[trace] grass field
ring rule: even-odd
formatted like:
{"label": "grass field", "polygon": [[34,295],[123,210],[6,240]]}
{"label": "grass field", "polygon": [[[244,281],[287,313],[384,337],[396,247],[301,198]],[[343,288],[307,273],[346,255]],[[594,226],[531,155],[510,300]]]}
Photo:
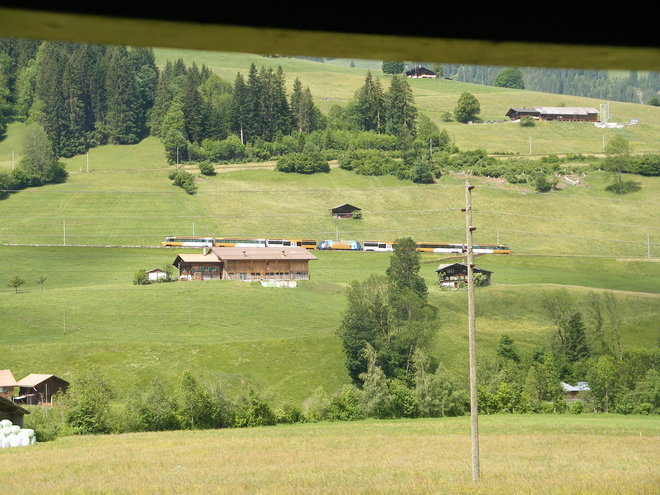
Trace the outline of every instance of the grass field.
{"label": "grass field", "polygon": [[[432,494],[628,494],[632,495],[655,494],[660,482],[656,462],[660,444],[660,423],[656,417],[594,415],[497,415],[480,417],[480,482],[471,482],[469,417],[428,420],[364,421],[349,423],[324,423],[242,429],[104,436],[68,437],[22,449],[0,450],[0,473],[6,493],[94,494],[182,494],[193,493],[224,494]],[[21,472],[30,473],[29,479],[16,475],[19,465]]]}

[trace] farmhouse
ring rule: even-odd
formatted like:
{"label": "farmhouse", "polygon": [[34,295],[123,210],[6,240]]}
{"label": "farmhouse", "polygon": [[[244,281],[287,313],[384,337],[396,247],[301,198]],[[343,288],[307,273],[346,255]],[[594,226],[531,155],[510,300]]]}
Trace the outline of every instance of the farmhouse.
{"label": "farmhouse", "polygon": [[24,415],[31,412],[25,409],[4,396],[0,395],[0,420],[6,419],[12,422],[13,425],[17,425],[22,428],[24,424]]}
{"label": "farmhouse", "polygon": [[355,211],[361,210],[359,207],[348,204],[342,204],[331,209],[332,216],[339,219],[352,218],[354,210]]}
{"label": "farmhouse", "polygon": [[437,78],[437,74],[434,72],[422,66],[418,66],[405,72],[405,75],[410,78]]}
{"label": "farmhouse", "polygon": [[599,112],[594,108],[572,107],[533,107],[531,108],[510,108],[506,115],[512,120],[518,120],[524,117],[531,117],[538,120],[553,121],[579,121],[594,122],[598,121]]}
{"label": "farmhouse", "polygon": [[[435,270],[438,274],[439,284],[442,287],[457,288],[466,283],[468,268],[466,263],[458,263],[442,264]],[[473,269],[475,274],[479,273],[485,276],[484,286],[490,285],[491,281],[491,271],[475,267]]]}
{"label": "farmhouse", "polygon": [[585,392],[589,392],[590,388],[587,382],[579,382],[574,386],[564,382],[561,382],[561,386],[565,394],[565,399],[568,401],[572,401],[581,400],[583,397]]}
{"label": "farmhouse", "polygon": [[13,397],[15,389],[17,382],[14,377],[10,370],[0,370],[0,397],[4,397],[10,399]]}
{"label": "farmhouse", "polygon": [[180,278],[197,280],[226,279],[250,281],[309,280],[309,261],[318,259],[304,247],[290,246],[292,247],[263,247],[255,248],[229,247],[213,248],[205,254],[179,254],[173,264],[179,268]]}
{"label": "farmhouse", "polygon": [[53,395],[60,391],[64,392],[68,389],[69,383],[65,380],[51,374],[37,374],[33,373],[20,380],[17,384],[20,390],[19,396],[15,397],[15,401],[24,404],[34,405],[43,404],[52,404]]}

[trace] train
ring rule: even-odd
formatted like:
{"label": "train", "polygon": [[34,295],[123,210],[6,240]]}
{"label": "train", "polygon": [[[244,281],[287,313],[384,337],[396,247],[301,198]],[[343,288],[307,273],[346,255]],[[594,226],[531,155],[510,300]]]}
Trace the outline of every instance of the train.
{"label": "train", "polygon": [[[331,240],[293,239],[233,238],[184,236],[168,236],[160,244],[164,247],[284,247],[297,246],[312,250],[355,251],[392,252],[395,246],[395,242],[377,241]],[[418,242],[415,249],[419,252],[448,253],[458,254],[467,252],[467,245],[459,243],[424,242]],[[511,254],[512,250],[505,244],[473,244],[473,254]]]}

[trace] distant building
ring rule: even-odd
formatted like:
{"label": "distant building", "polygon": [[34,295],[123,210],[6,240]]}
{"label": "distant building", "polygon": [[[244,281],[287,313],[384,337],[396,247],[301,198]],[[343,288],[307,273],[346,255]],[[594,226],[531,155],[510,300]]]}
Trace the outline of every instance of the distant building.
{"label": "distant building", "polygon": [[590,388],[587,382],[579,382],[574,386],[564,382],[561,382],[561,386],[565,394],[565,400],[570,401],[583,400],[585,392],[590,392]]}
{"label": "distant building", "polygon": [[18,381],[17,385],[20,390],[19,394],[14,400],[23,404],[35,405],[42,404],[52,404],[53,395],[60,391],[65,392],[69,386],[69,382],[51,374],[37,374],[33,373]]}
{"label": "distant building", "polygon": [[553,121],[575,121],[598,122],[599,113],[595,108],[572,107],[533,107],[531,108],[510,108],[506,115],[512,120],[519,120],[524,117],[531,117],[538,120]]}
{"label": "distant building", "polygon": [[[435,270],[438,275],[440,287],[457,288],[467,283],[468,267],[466,263],[458,263],[442,264]],[[484,286],[490,285],[491,281],[491,271],[475,267],[473,269],[475,274],[479,273],[485,276]]]}
{"label": "distant building", "polygon": [[15,403],[9,399],[1,395],[0,396],[0,420],[6,419],[12,422],[13,425],[17,425],[22,428],[24,425],[24,415],[31,412]]}
{"label": "distant building", "polygon": [[225,247],[213,248],[206,254],[179,254],[172,265],[179,267],[180,278],[198,280],[225,279],[251,281],[282,281],[309,280],[309,261],[318,259],[305,248],[296,246],[288,247],[260,247],[256,248],[240,247]]}
{"label": "distant building", "polygon": [[17,382],[10,370],[0,370],[0,395],[9,399],[13,397],[15,389]]}
{"label": "distant building", "polygon": [[405,75],[410,78],[437,78],[437,74],[434,72],[422,66],[418,66],[405,72]]}
{"label": "distant building", "polygon": [[334,218],[343,219],[348,218],[352,218],[354,212],[362,209],[354,205],[346,204],[342,204],[331,209],[331,213]]}
{"label": "distant building", "polygon": [[156,281],[163,280],[167,279],[167,274],[164,270],[159,268],[154,268],[156,269],[151,269],[146,272],[149,280],[152,281]]}

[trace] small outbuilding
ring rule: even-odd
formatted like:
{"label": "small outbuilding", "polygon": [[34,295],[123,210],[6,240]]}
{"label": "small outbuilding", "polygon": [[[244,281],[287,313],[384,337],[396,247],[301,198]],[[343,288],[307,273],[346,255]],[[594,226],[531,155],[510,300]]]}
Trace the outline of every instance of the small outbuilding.
{"label": "small outbuilding", "polygon": [[331,209],[332,216],[339,219],[352,218],[353,216],[353,212],[361,210],[362,209],[358,207],[350,204],[342,204]]}
{"label": "small outbuilding", "polygon": [[167,279],[167,274],[164,269],[156,268],[155,268],[147,271],[146,272],[149,280],[153,282],[154,282]]}
{"label": "small outbuilding", "polygon": [[58,391],[66,392],[69,386],[69,382],[51,374],[39,374],[33,373],[18,381],[17,385],[20,390],[19,395],[14,400],[23,404],[35,405],[44,404],[52,404],[53,397]]}
{"label": "small outbuilding", "polygon": [[24,425],[24,416],[31,413],[28,410],[15,403],[11,400],[1,395],[0,396],[0,420],[6,419],[12,422],[13,425],[17,425],[22,428]]}
{"label": "small outbuilding", "polygon": [[[458,263],[442,264],[435,270],[438,275],[440,287],[454,288],[458,288],[467,283],[468,267],[466,263]],[[490,285],[491,281],[491,271],[476,267],[472,268],[475,274],[481,274],[485,276],[482,286]]]}

